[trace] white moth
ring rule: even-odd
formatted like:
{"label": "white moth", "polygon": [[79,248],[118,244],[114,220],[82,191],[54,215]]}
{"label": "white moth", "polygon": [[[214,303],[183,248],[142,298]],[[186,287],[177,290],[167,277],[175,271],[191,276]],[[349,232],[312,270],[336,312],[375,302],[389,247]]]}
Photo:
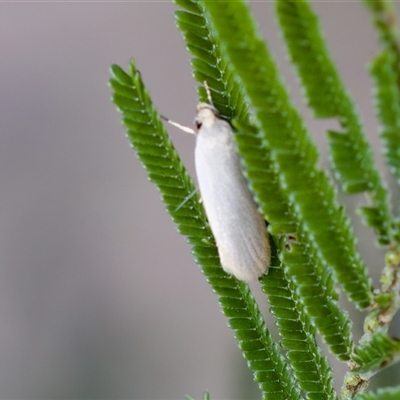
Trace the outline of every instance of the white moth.
{"label": "white moth", "polygon": [[[198,129],[195,153],[195,164],[200,192],[209,223],[217,244],[219,255],[223,269],[228,273],[234,275],[237,279],[248,282],[256,279],[265,273],[270,263],[270,249],[264,217],[260,213],[243,175],[239,157],[235,149],[232,127],[229,123],[218,117],[218,112],[211,104],[201,103],[197,106],[196,125]],[[179,124],[173,123],[173,125],[183,128]],[[184,130],[193,132],[189,127]]]}

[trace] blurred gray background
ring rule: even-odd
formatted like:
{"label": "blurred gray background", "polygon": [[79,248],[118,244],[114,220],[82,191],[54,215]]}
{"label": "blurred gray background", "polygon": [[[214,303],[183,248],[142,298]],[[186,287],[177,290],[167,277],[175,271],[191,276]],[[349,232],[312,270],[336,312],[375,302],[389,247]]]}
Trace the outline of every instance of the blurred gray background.
{"label": "blurred gray background", "polygon": [[[259,394],[213,294],[192,259],[189,248],[166,213],[154,186],[147,181],[146,175],[129,146],[107,87],[108,69],[113,62],[126,67],[130,57],[134,56],[159,112],[186,125],[192,125],[197,99],[185,45],[174,23],[174,5],[168,1],[148,2],[49,2],[4,2],[0,3],[1,111],[0,163],[1,167],[0,336],[0,398],[78,398],[181,399],[188,393],[199,398],[204,390],[210,390],[213,399],[256,398]],[[377,129],[370,98],[370,81],[364,66],[379,49],[369,15],[360,2],[314,2],[333,53],[347,85],[356,99],[371,142],[377,150]],[[313,122],[304,108],[292,69],[288,66],[275,21],[273,2],[259,1],[251,4],[265,36],[279,63],[296,102],[308,118],[311,131],[320,145],[324,145],[324,128],[336,125],[329,121]],[[359,226],[358,219],[354,218],[362,239],[359,248],[376,278],[382,265],[382,253],[374,248],[371,232]],[[194,137],[170,128],[171,136],[189,171],[193,174]],[[387,382],[399,383],[400,379],[393,369],[388,372]],[[323,154],[321,166],[327,162]]]}

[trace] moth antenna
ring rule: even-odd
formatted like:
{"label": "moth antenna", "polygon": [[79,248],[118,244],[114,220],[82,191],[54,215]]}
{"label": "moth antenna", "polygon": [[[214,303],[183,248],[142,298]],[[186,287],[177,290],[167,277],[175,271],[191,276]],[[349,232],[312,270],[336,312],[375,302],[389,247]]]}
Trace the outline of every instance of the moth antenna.
{"label": "moth antenna", "polygon": [[195,135],[196,133],[192,128],[185,126],[173,121],[166,117],[162,115],[160,115],[162,119],[171,125],[187,133]]}
{"label": "moth antenna", "polygon": [[204,81],[204,87],[206,91],[207,95],[207,98],[210,105],[214,107],[213,101],[212,100],[211,91],[208,85],[207,81]]}

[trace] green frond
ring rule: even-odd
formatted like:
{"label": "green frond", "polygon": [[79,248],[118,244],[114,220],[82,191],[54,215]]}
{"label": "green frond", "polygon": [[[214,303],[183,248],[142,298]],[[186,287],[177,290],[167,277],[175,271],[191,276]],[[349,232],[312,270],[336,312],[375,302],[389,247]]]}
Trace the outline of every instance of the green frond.
{"label": "green frond", "polygon": [[238,84],[231,77],[231,73],[228,65],[225,65],[215,41],[215,39],[208,29],[208,24],[204,16],[203,8],[199,2],[183,0],[174,0],[174,3],[188,11],[179,10],[175,12],[175,16],[178,27],[183,34],[187,48],[193,56],[190,62],[193,69],[193,76],[199,84],[197,88],[198,94],[201,101],[208,102],[204,87],[204,82],[206,80],[211,90],[214,106],[218,109],[221,116],[229,120],[233,117],[243,116],[245,118],[247,111],[247,106],[244,101]]}
{"label": "green frond", "polygon": [[[127,73],[117,66],[112,66],[109,84],[113,92],[113,101],[122,115],[128,138],[152,181],[157,187],[168,212],[190,245],[196,262],[219,299],[221,309],[266,400],[336,400],[331,369],[315,340],[317,330],[334,355],[341,360],[351,360],[352,370],[346,374],[341,396],[350,400],[375,373],[400,360],[400,340],[390,338],[383,327],[365,336],[354,348],[348,314],[339,307],[337,281],[360,310],[373,303],[371,282],[367,269],[357,251],[355,235],[343,207],[337,203],[335,189],[327,174],[317,166],[318,152],[298,112],[291,103],[272,57],[260,36],[248,7],[243,0],[231,2],[200,0],[173,0],[181,9],[174,14],[192,58],[190,62],[201,101],[208,101],[204,85],[206,80],[212,92],[213,103],[223,117],[231,122],[235,129],[235,140],[247,180],[272,235],[272,260],[268,273],[260,278],[262,290],[266,293],[281,341],[274,344],[249,286],[223,271],[214,239],[196,189],[171,142],[133,60]],[[358,209],[365,223],[377,230],[380,244],[389,244],[400,237],[388,207],[388,193],[376,167],[357,112],[329,54],[316,17],[307,0],[277,0],[277,11],[291,57],[298,70],[310,106],[320,118],[337,117],[342,129],[328,132],[331,161],[335,175],[346,193],[367,192],[372,203]],[[377,113],[382,125],[381,137],[387,162],[394,176],[400,181],[400,50],[389,18],[393,16],[386,0],[363,0],[371,10],[386,49],[372,63],[371,73],[374,79]],[[355,400],[390,400],[400,398],[400,386],[356,395]],[[203,400],[211,400],[207,391]]]}
{"label": "green frond", "polygon": [[[192,26],[185,26],[184,35],[188,49],[195,57],[192,61],[194,76],[198,76],[197,65],[209,62],[209,76],[219,76],[220,87],[226,87],[226,91],[219,92],[224,107],[229,109],[234,117],[233,124],[236,129],[235,137],[239,153],[247,155],[244,163],[246,176],[260,208],[269,224],[269,230],[273,235],[294,234],[298,231],[298,223],[289,207],[287,195],[283,194],[277,173],[272,162],[269,150],[265,147],[261,139],[257,134],[257,129],[248,122],[249,118],[248,114],[240,111],[249,109],[240,92],[240,87],[236,85],[227,69],[227,63],[224,64],[218,47],[210,32],[206,34],[205,19],[200,5],[197,5],[196,20],[201,22],[202,44],[207,43],[207,53],[206,58],[197,51],[193,52],[194,46],[192,28],[196,33],[196,28]],[[317,328],[326,343],[330,346],[332,353],[337,355],[341,359],[348,359],[352,346],[350,323],[346,314],[339,307],[337,303],[338,296],[334,287],[331,272],[324,273],[329,277],[325,282],[323,278],[323,271],[316,272],[314,259],[306,263],[303,259],[308,257],[306,252],[301,260],[303,272],[296,280],[299,287],[304,287],[304,292],[313,285],[313,294],[312,298],[306,296],[305,306]],[[178,11],[176,14],[178,21],[189,19],[183,16],[185,11]],[[182,24],[177,23],[181,29]],[[175,2],[181,4],[180,0]],[[232,97],[236,100],[231,101]]]}
{"label": "green frond", "polygon": [[[215,2],[201,1],[203,6],[216,33],[219,42],[228,58],[232,69],[238,76],[245,92],[253,108],[260,137],[265,148],[269,150],[281,183],[307,238],[307,242],[311,244],[317,254],[321,255],[326,263],[334,269],[337,277],[352,301],[360,308],[366,308],[371,300],[371,284],[367,271],[356,250],[356,244],[350,224],[342,208],[336,203],[334,190],[325,173],[317,169],[317,151],[305,129],[299,114],[290,103],[286,89],[278,78],[278,71],[262,40],[258,35],[248,8],[242,1],[228,2]],[[251,164],[250,154],[242,154],[245,165]]]}
{"label": "green frond", "polygon": [[396,62],[397,58],[390,49],[386,49],[374,59],[371,65],[370,71],[375,83],[375,89],[374,94],[377,113],[381,126],[380,136],[382,143],[384,156],[392,174],[400,185],[400,91],[397,85]]}
{"label": "green frond", "polygon": [[214,291],[218,295],[222,311],[228,318],[230,326],[233,330],[245,357],[254,373],[255,378],[264,394],[264,399],[301,399],[278,348],[273,342],[255,301],[247,285],[226,274],[221,267],[215,243],[197,194],[193,196],[194,186],[175,150],[141,80],[140,75],[132,60],[129,75],[119,67],[114,65],[111,70],[112,75],[110,86],[114,92],[113,100],[122,115],[122,122],[127,129],[128,138],[147,172],[151,181],[155,183],[160,191],[168,212],[177,224],[180,231],[191,245],[193,255]]}
{"label": "green frond", "polygon": [[[376,230],[380,244],[389,244],[391,239],[390,225],[391,221],[387,190],[375,165],[372,151],[366,139],[359,117],[352,100],[339,75],[329,53],[319,25],[317,17],[306,0],[277,0],[277,13],[291,59],[297,69],[299,76],[304,87],[309,106],[314,110],[316,116],[320,118],[337,118],[343,129],[339,132],[328,132],[331,162],[336,177],[341,184],[343,191],[350,193],[368,192],[372,205],[359,211],[365,223]],[[374,212],[374,219],[368,216]]]}
{"label": "green frond", "polygon": [[[173,0],[177,5],[190,10],[190,13],[183,11],[176,11],[177,25],[183,33],[187,48],[193,56],[191,62],[194,77],[200,84],[198,88],[201,101],[206,101],[203,82],[206,80],[212,92],[213,102],[221,115],[228,119],[234,118],[233,122],[238,129],[255,129],[249,124],[248,105],[244,100],[240,86],[234,80],[228,66],[224,61],[214,37],[208,28],[203,9],[199,2],[189,2],[185,0]],[[261,147],[260,142],[256,137],[247,138],[241,142],[240,152],[246,152],[253,155],[258,165],[258,172],[248,176],[251,187],[258,187],[261,191],[255,191],[255,195],[270,226],[270,232],[275,235],[294,232],[295,228],[292,217],[288,213],[287,202],[280,194],[279,182],[276,178],[277,174],[273,169],[270,158]],[[194,25],[186,25],[182,22],[194,17],[200,24],[200,30]],[[265,194],[264,188],[269,186],[267,203],[256,197]],[[204,73],[205,69],[198,67],[207,64],[208,75]],[[213,85],[217,77],[217,88]],[[274,195],[271,202],[271,191]],[[236,138],[241,133],[237,132]],[[217,95],[218,101],[214,100]],[[229,109],[228,113],[223,111]]]}
{"label": "green frond", "polygon": [[336,394],[333,388],[333,383],[331,373],[331,369],[325,356],[323,356],[315,341],[315,331],[307,315],[304,311],[303,305],[296,294],[295,284],[291,283],[289,278],[289,274],[280,263],[275,251],[273,255],[268,274],[263,276],[261,280],[262,289],[268,296],[269,303],[271,304],[270,312],[274,315],[279,333],[282,339],[281,341],[282,347],[286,350],[288,359],[301,388],[306,394],[308,399],[322,400],[327,399],[336,400]]}
{"label": "green frond", "polygon": [[369,392],[357,395],[354,398],[354,400],[396,400],[400,399],[400,386],[396,386],[398,387],[391,387],[379,389],[378,390],[373,392]]}
{"label": "green frond", "polygon": [[273,235],[295,234],[298,229],[298,223],[289,208],[289,204],[288,199],[282,191],[278,176],[273,164],[269,150],[265,148],[256,128],[250,124],[238,118],[232,121],[235,128],[235,140],[240,155],[246,154],[246,160],[243,160],[245,174],[251,189],[254,193],[256,201],[269,224],[268,230]]}
{"label": "green frond", "polygon": [[[301,301],[316,327],[323,338],[324,342],[329,345],[332,353],[337,355],[339,359],[348,359],[352,348],[351,324],[346,313],[338,307],[338,294],[335,289],[333,279],[329,269],[323,268],[318,264],[317,259],[312,257],[312,250],[306,245],[295,242],[287,245],[291,252],[285,250],[285,245],[281,251],[281,259],[284,263],[291,281],[295,283]],[[256,198],[262,210],[271,224],[269,230],[276,234],[291,233],[303,237],[299,231],[298,222],[285,226],[285,217],[288,221],[295,220],[281,189],[275,172],[273,169],[268,149],[264,148],[261,141],[253,127],[236,124],[239,129],[235,136],[241,155],[248,151],[246,174],[251,188],[257,194]],[[295,250],[297,244],[297,249],[302,248],[301,252]]]}
{"label": "green frond", "polygon": [[356,347],[353,359],[360,366],[352,371],[352,373],[358,374],[366,379],[369,378],[381,370],[400,360],[400,340],[396,339],[390,338],[384,330],[376,330],[368,340],[365,340]]}
{"label": "green frond", "polygon": [[[363,0],[364,3],[371,12],[374,23],[379,33],[380,40],[384,44],[385,48],[389,48],[396,55],[396,59],[400,59],[400,49],[398,39],[398,34],[396,25],[396,13],[391,1],[385,0]],[[397,74],[400,74],[400,67],[398,64],[397,69]],[[398,86],[400,81],[397,81]]]}
{"label": "green frond", "polygon": [[[338,358],[342,360],[347,360],[352,350],[351,324],[347,314],[341,310],[338,304],[338,296],[330,270],[320,267],[316,257],[312,257],[312,250],[305,244],[294,242],[287,244],[288,250],[283,245],[281,251],[281,257],[289,278],[295,285],[306,312],[311,317],[314,324],[324,341]],[[286,225],[282,217],[288,217],[289,221],[293,219],[292,214],[279,186],[275,173],[272,169],[272,165],[268,149],[263,148],[262,142],[252,127],[236,123],[235,126],[240,129],[235,136],[240,153],[244,155],[246,148],[248,154],[246,168],[246,174],[251,188],[257,194],[256,198],[262,210],[271,224],[268,230],[277,236],[284,233],[298,235],[305,236],[300,234],[297,222]],[[248,135],[251,131],[254,135]],[[269,296],[267,301],[271,302]]]}
{"label": "green frond", "polygon": [[300,242],[284,243],[285,249],[282,250],[282,260],[285,266],[286,275],[290,278],[303,305],[309,316],[311,316],[316,326],[324,341],[329,347],[332,353],[336,355],[341,360],[348,360],[353,347],[353,343],[351,329],[351,323],[347,314],[339,308],[338,301],[338,297],[330,271],[322,268],[319,262],[314,258],[305,244]]}
{"label": "green frond", "polygon": [[[316,257],[311,256],[313,252],[310,247],[297,241],[283,246],[281,250],[281,259],[285,265],[289,279],[295,284],[301,301],[324,341],[338,358],[344,360],[348,359],[352,350],[351,324],[347,314],[338,307],[338,294],[335,288],[333,278],[330,270],[321,266]],[[276,235],[286,234],[299,236],[299,240],[306,240],[306,235],[300,233],[298,224],[284,195],[273,167],[269,150],[265,148],[254,127],[236,121],[235,127],[239,129],[235,136],[240,154],[248,154],[246,161],[246,174],[251,188],[256,194],[257,202],[270,224],[269,231]]]}
{"label": "green frond", "polygon": [[[209,392],[204,392],[203,399],[204,400],[211,400]],[[192,396],[188,395],[186,395],[185,397],[186,399],[184,400],[195,400]]]}
{"label": "green frond", "polygon": [[[253,371],[254,379],[258,384],[263,394],[263,398],[267,400],[292,400],[290,399],[300,400],[301,398],[297,388],[297,383],[290,374],[290,370],[280,354],[280,348],[272,342],[272,338],[267,330],[263,319],[251,292],[246,284],[239,282],[238,285],[242,290],[244,302],[238,303],[234,303],[236,310],[231,306],[220,302],[220,304],[223,308],[223,312],[229,319],[229,326],[235,330],[235,337],[239,342],[239,346],[248,362],[249,368]],[[247,308],[253,314],[257,313],[258,325],[256,326],[252,325],[249,318],[245,319],[244,316],[243,308]]]}

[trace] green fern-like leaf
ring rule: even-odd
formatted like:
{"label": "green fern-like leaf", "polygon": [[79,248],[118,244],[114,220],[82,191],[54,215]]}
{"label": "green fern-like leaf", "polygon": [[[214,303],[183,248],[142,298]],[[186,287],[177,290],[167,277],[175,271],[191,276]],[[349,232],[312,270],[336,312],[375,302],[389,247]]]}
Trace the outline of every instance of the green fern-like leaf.
{"label": "green fern-like leaf", "polygon": [[387,49],[374,59],[370,70],[375,82],[375,101],[378,117],[382,125],[380,134],[383,146],[383,151],[391,172],[400,184],[400,92],[396,83],[397,79],[395,68],[396,58],[392,51]]}
{"label": "green fern-like leaf", "polygon": [[[281,82],[275,65],[256,29],[248,8],[242,0],[231,2],[210,2],[206,0],[172,0],[183,9],[176,12],[177,25],[184,35],[188,50],[192,53],[191,63],[201,101],[208,100],[202,83],[206,80],[211,89],[214,104],[224,118],[230,120],[236,129],[235,139],[249,185],[266,219],[279,251],[274,246],[270,271],[260,279],[262,289],[267,295],[281,340],[279,344],[273,342],[252,294],[246,284],[225,273],[221,267],[216,246],[197,192],[169,139],[133,61],[127,74],[119,66],[113,66],[110,85],[114,93],[113,100],[120,112],[129,139],[151,180],[158,187],[168,212],[192,247],[194,258],[219,299],[220,306],[263,393],[263,399],[307,399],[311,400],[336,399],[329,364],[314,341],[316,329],[338,359],[358,362],[358,367],[347,374],[345,382],[349,384],[349,398],[376,372],[400,359],[400,341],[390,338],[382,328],[368,336],[354,349],[348,316],[339,309],[336,282],[340,282],[351,300],[360,308],[370,306],[372,297],[370,277],[357,251],[353,232],[342,207],[337,204],[335,191],[326,173],[317,168],[318,153],[307,132],[301,118],[290,102],[286,89]],[[337,175],[347,193],[368,192],[373,204],[359,208],[367,224],[378,231],[380,243],[387,244],[398,237],[387,206],[387,192],[376,169],[357,114],[326,49],[315,15],[306,0],[278,0],[278,10],[289,47],[306,90],[309,102],[318,117],[337,117],[344,131],[328,132],[332,160]],[[373,62],[372,73],[376,81],[378,113],[384,127],[382,136],[388,162],[395,176],[399,179],[400,163],[399,148],[400,92],[399,54],[378,26],[387,45],[384,52]],[[358,400],[389,399],[400,390],[394,389],[361,395]],[[385,0],[363,0],[375,4],[371,8],[375,14]]]}
{"label": "green fern-like leaf", "polygon": [[237,117],[246,118],[247,106],[239,89],[239,85],[231,78],[231,74],[228,67],[224,62],[220,54],[216,45],[215,39],[209,30],[207,22],[204,16],[203,8],[199,2],[183,0],[174,0],[174,3],[188,11],[179,10],[175,12],[175,16],[178,28],[182,31],[188,49],[193,56],[190,62],[193,69],[193,76],[199,84],[197,88],[200,100],[203,101],[208,101],[204,88],[204,81],[206,81],[212,92],[213,103],[222,117],[230,120],[233,116]]}
{"label": "green fern-like leaf", "polygon": [[[304,305],[307,312],[313,319],[326,344],[330,347],[332,353],[337,355],[340,360],[348,360],[352,350],[353,344],[351,330],[351,323],[348,318],[347,314],[340,310],[338,304],[338,295],[335,290],[332,275],[329,270],[323,269],[316,259],[311,256],[306,246],[303,243],[296,242],[287,244],[288,249],[284,249],[282,258],[287,275],[290,276]],[[334,297],[326,299],[326,293],[329,293]]]}
{"label": "green fern-like leaf", "polygon": [[250,187],[255,194],[255,198],[269,225],[269,232],[274,235],[278,236],[297,232],[297,223],[295,218],[290,211],[288,199],[283,192],[269,152],[264,146],[256,128],[240,119],[236,118],[232,123],[236,129],[235,136],[235,140],[240,154],[247,154],[247,158],[244,162],[245,172]]}
{"label": "green fern-like leaf", "polygon": [[367,379],[369,378],[377,372],[399,360],[400,358],[400,341],[389,337],[385,331],[379,330],[373,333],[372,337],[364,341],[355,349],[355,353],[353,358],[360,366],[352,371],[352,372],[360,375]]}
{"label": "green fern-like leaf", "polygon": [[[221,115],[229,120],[233,118],[239,128],[254,129],[248,124],[249,119],[248,112],[249,106],[245,101],[239,84],[232,78],[232,74],[222,56],[214,37],[208,28],[203,9],[199,2],[189,2],[185,0],[173,0],[177,5],[190,10],[190,13],[181,10],[175,13],[178,27],[183,33],[187,47],[194,57],[191,60],[194,78],[200,83],[198,87],[199,95],[202,101],[207,101],[204,91],[204,80],[210,86],[212,93],[212,100]],[[271,234],[282,234],[295,231],[292,215],[288,214],[287,203],[280,194],[279,182],[276,178],[276,173],[272,167],[270,159],[266,153],[260,149],[260,143],[255,136],[250,141],[246,140],[240,150],[248,153],[257,152],[254,157],[257,163],[261,165],[257,180],[256,174],[249,176],[251,186],[258,186],[260,190],[255,191],[255,195],[270,226]],[[269,186],[273,196],[269,196],[270,201],[266,202],[257,197],[263,187]],[[191,17],[201,25],[199,29],[194,23],[190,25],[183,23]],[[207,74],[197,66],[207,64]],[[217,78],[217,88],[213,85]],[[201,51],[197,50],[202,46]]]}
{"label": "green fern-like leaf", "polygon": [[387,191],[375,166],[372,151],[366,140],[360,120],[352,100],[341,79],[329,54],[316,16],[306,0],[277,0],[277,11],[279,20],[287,45],[291,59],[297,68],[298,73],[305,90],[309,105],[314,110],[317,117],[324,118],[330,117],[337,118],[344,130],[338,132],[328,131],[331,160],[335,174],[345,192],[350,193],[368,192],[373,205],[361,208],[359,212],[363,217],[365,223],[377,230],[380,244],[389,244],[391,239],[390,225],[391,219],[388,207]]}
{"label": "green fern-like leaf", "polygon": [[221,267],[216,247],[197,194],[193,196],[194,186],[166,133],[160,118],[154,108],[133,61],[131,61],[129,75],[119,67],[114,65],[111,70],[112,74],[110,85],[114,92],[113,101],[122,114],[122,121],[127,129],[128,137],[149,176],[150,180],[156,184],[169,213],[178,226],[178,230],[187,237],[196,261],[214,290],[219,296],[219,300],[223,313],[228,317],[230,326],[233,330],[245,357],[254,373],[255,377],[266,399],[301,399],[277,346],[273,342],[255,301],[247,285],[226,274]]}
{"label": "green fern-like leaf", "polygon": [[[209,392],[204,392],[203,399],[204,400],[211,400]],[[192,396],[188,395],[184,396],[186,397],[186,400],[195,400]]]}
{"label": "green fern-like leaf", "polygon": [[[400,49],[398,39],[398,34],[396,24],[396,19],[395,10],[391,1],[385,0],[363,0],[363,2],[371,12],[375,26],[378,30],[380,39],[384,46],[394,53],[396,59],[400,59]],[[396,75],[400,75],[400,65],[397,65],[397,71]],[[398,79],[397,83],[400,89],[400,82]]]}
{"label": "green fern-like leaf", "polygon": [[[234,135],[241,154],[248,154],[246,162],[246,173],[250,186],[256,195],[257,200],[266,217],[271,224],[270,231],[277,235],[291,232],[300,238],[288,246],[291,250],[281,249],[281,257],[289,278],[295,285],[300,295],[300,300],[325,342],[339,359],[345,360],[349,358],[352,348],[351,324],[346,313],[338,307],[338,294],[334,286],[334,280],[329,269],[321,267],[307,242],[302,243],[298,240],[305,240],[306,235],[301,233],[297,223],[285,224],[285,218],[295,221],[287,200],[282,193],[276,173],[273,169],[269,150],[263,144],[254,127],[240,123],[237,120],[235,126],[241,129]],[[285,339],[285,333],[281,331],[281,336]]]}
{"label": "green fern-like leaf", "polygon": [[392,387],[380,389],[374,392],[369,392],[357,395],[354,398],[354,400],[399,400],[400,398],[400,386],[396,386],[398,387]]}
{"label": "green fern-like leaf", "polygon": [[[247,154],[245,162],[245,170],[250,186],[261,209],[269,224],[269,231],[275,235],[294,233],[298,230],[296,219],[290,210],[287,196],[282,192],[278,176],[271,158],[269,150],[264,146],[261,138],[257,134],[257,129],[248,123],[249,117],[245,111],[250,107],[244,102],[244,97],[241,93],[240,86],[232,79],[232,75],[228,68],[229,63],[224,62],[213,34],[209,31],[203,9],[199,3],[190,3],[190,15],[186,17],[187,11],[176,11],[178,26],[183,32],[187,47],[194,57],[191,62],[195,78],[201,76],[200,83],[205,80],[210,84],[218,76],[218,87],[226,89],[217,90],[211,86],[213,96],[218,93],[218,105],[224,110],[229,110],[229,114],[235,117],[233,122],[238,131],[234,136],[241,154]],[[319,271],[315,271],[315,260],[307,258],[310,251],[303,253],[301,261],[302,274],[293,275],[297,285],[304,292],[313,288],[312,296],[308,295],[305,299],[305,306],[326,343],[330,346],[332,352],[342,359],[348,359],[352,344],[350,328],[350,323],[346,314],[339,309],[337,302],[338,296],[334,287],[331,273],[325,273],[328,278],[325,283]],[[199,71],[196,66],[208,63],[208,75],[203,73],[204,67]],[[179,5],[187,8],[188,2],[184,1],[174,1]],[[199,44],[208,50],[199,51]],[[193,24],[185,23],[192,18]],[[196,21],[200,25],[199,30],[195,25]],[[292,258],[291,265],[296,262]],[[200,95],[205,94],[200,90]]]}
{"label": "green fern-like leaf", "polygon": [[264,293],[268,294],[268,298],[269,302],[272,306],[270,310],[276,320],[278,331],[282,338],[281,343],[283,347],[287,352],[287,356],[293,369],[301,389],[307,394],[307,399],[323,400],[326,399],[336,400],[336,395],[333,388],[333,383],[331,373],[331,369],[325,356],[323,356],[315,341],[315,333],[301,301],[299,301],[294,285],[288,278],[288,274],[280,263],[275,253],[272,258],[271,265],[269,269],[268,275],[263,276],[261,282]]}
{"label": "green fern-like leaf", "polygon": [[[268,52],[264,42],[258,35],[248,8],[242,1],[228,2],[213,2],[201,1],[202,5],[210,19],[222,47],[241,82],[244,90],[252,105],[257,122],[260,128],[264,146],[268,148],[282,184],[298,219],[305,226],[302,230],[307,236],[308,241],[327,264],[334,268],[337,278],[353,302],[360,308],[366,308],[371,300],[371,283],[365,267],[357,253],[355,239],[348,220],[342,208],[338,206],[335,200],[335,192],[328,179],[327,175],[316,168],[317,151],[305,129],[299,114],[290,103],[286,90],[278,78],[277,69]],[[248,161],[248,154],[242,154],[245,165]]]}

